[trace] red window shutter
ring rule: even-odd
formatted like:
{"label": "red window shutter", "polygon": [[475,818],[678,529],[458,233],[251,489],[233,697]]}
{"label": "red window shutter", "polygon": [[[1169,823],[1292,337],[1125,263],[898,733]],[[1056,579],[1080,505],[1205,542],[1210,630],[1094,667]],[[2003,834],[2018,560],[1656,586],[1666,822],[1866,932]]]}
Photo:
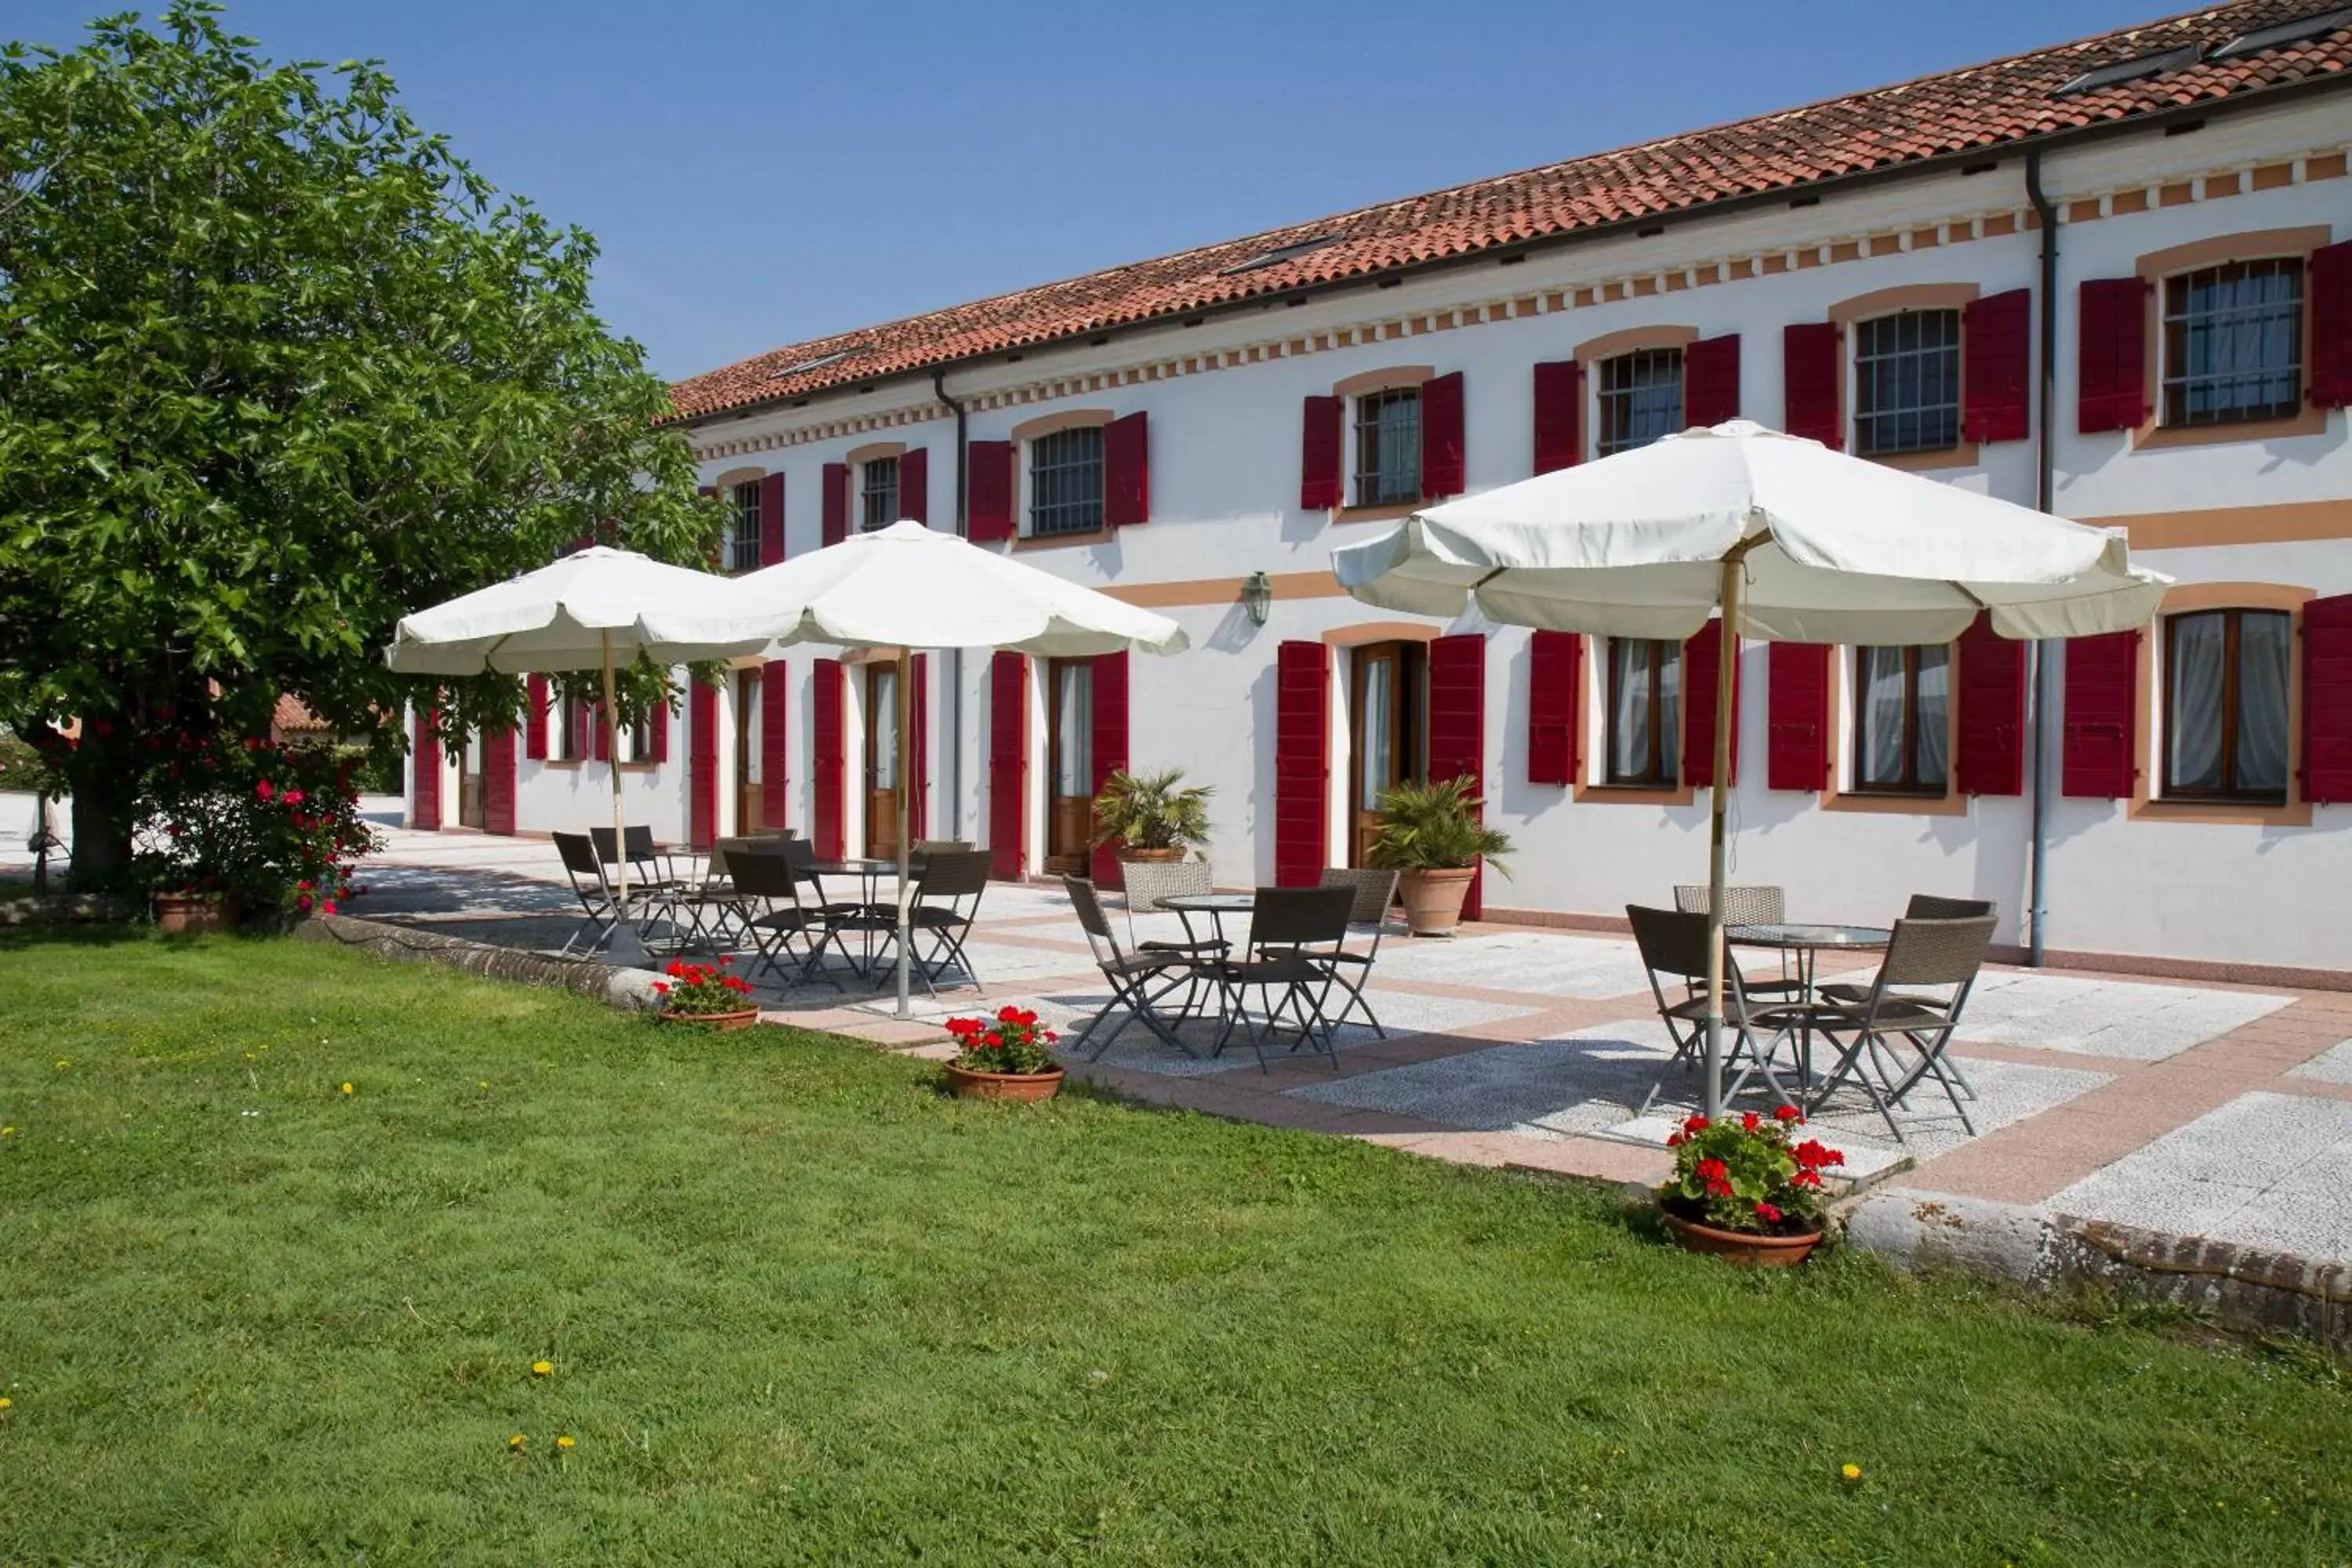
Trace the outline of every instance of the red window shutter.
{"label": "red window shutter", "polygon": [[718,492],[717,487],[709,485],[698,486],[698,496],[708,498],[716,496]]}
{"label": "red window shutter", "polygon": [[[1462,776],[1471,780],[1473,794],[1483,796],[1485,738],[1485,658],[1486,639],[1482,634],[1440,637],[1430,645],[1428,658],[1428,773],[1432,783]],[[1483,865],[1472,878],[1462,912],[1465,918],[1476,919],[1482,910]]]}
{"label": "red window shutter", "polygon": [[849,469],[845,463],[828,463],[823,466],[821,484],[822,494],[821,544],[828,546],[846,540],[848,529]]}
{"label": "red window shutter", "polygon": [[1790,323],[1784,330],[1784,417],[1787,433],[1816,440],[1835,451],[1843,447],[1842,392],[1843,374],[1842,346],[1839,328],[1832,322]]}
{"label": "red window shutter", "polygon": [[1027,660],[1019,653],[1001,649],[992,657],[989,779],[990,799],[989,826],[992,877],[1019,880],[1025,869]]}
{"label": "red window shutter", "polygon": [[910,520],[928,524],[928,448],[915,447],[906,451],[900,456],[898,479],[898,518],[891,521]]}
{"label": "red window shutter", "polygon": [[2352,595],[2311,600],[2304,605],[2302,622],[2304,663],[2302,782],[2304,799],[2319,804],[2352,803]]}
{"label": "red window shutter", "polygon": [[1108,422],[1103,432],[1105,492],[1103,515],[1106,525],[1114,528],[1146,523],[1150,516],[1148,414],[1139,411]]}
{"label": "red window shutter", "polygon": [[1817,792],[1829,786],[1831,768],[1829,733],[1832,683],[1832,648],[1828,645],[1775,642],[1769,645],[1767,787],[1773,790]]}
{"label": "red window shutter", "polygon": [[844,668],[838,659],[816,659],[813,670],[813,815],[811,838],[818,858],[837,859],[844,854],[845,825]]}
{"label": "red window shutter", "polygon": [[510,836],[517,832],[517,736],[511,727],[485,734],[483,744],[483,809],[485,832]]}
{"label": "red window shutter", "polygon": [[572,710],[572,734],[568,742],[570,756],[575,761],[591,756],[599,725],[600,704],[584,700],[575,701]]}
{"label": "red window shutter", "polygon": [[970,444],[968,455],[967,536],[973,542],[991,542],[1014,537],[1014,484],[1016,444],[1009,441],[976,441]]}
{"label": "red window shutter", "polygon": [[606,710],[600,700],[594,705],[590,721],[591,753],[593,760],[600,762],[610,762],[612,754],[610,727]]}
{"label": "red window shutter", "polygon": [[928,654],[915,653],[910,659],[908,765],[904,784],[908,790],[908,805],[910,839],[928,837],[929,745],[928,731]]}
{"label": "red window shutter", "polygon": [[671,712],[668,700],[666,697],[654,704],[649,711],[648,721],[651,759],[656,763],[667,763]]}
{"label": "red window shutter", "polygon": [[2084,280],[2080,284],[2078,333],[2078,432],[2085,434],[2137,428],[2150,411],[2146,388],[2146,310],[2152,285],[2138,277]]}
{"label": "red window shutter", "polygon": [[1710,426],[1739,416],[1740,368],[1739,336],[1735,333],[1691,342],[1684,351],[1685,421],[1690,426]]}
{"label": "red window shutter", "polygon": [[1420,388],[1422,494],[1426,500],[1464,493],[1465,487],[1465,377],[1458,371],[1423,382]]}
{"label": "red window shutter", "polygon": [[1327,510],[1342,506],[1344,500],[1341,454],[1345,399],[1334,396],[1307,396],[1304,402],[1300,508],[1306,511]]}
{"label": "red window shutter", "polygon": [[549,708],[549,689],[545,675],[534,674],[527,678],[526,710],[524,716],[524,754],[529,760],[545,761],[549,753],[547,725]]}
{"label": "red window shutter", "polygon": [[2027,682],[2025,642],[1995,634],[1989,616],[1981,614],[1955,644],[1957,713],[1954,778],[1963,795],[2015,796],[2023,794]]}
{"label": "red window shutter", "polygon": [[761,818],[765,831],[781,832],[786,826],[789,805],[789,665],[784,659],[767,662],[762,669],[761,725]]}
{"label": "red window shutter", "polygon": [[1534,365],[1534,472],[1539,474],[1574,465],[1580,458],[1581,370],[1577,361],[1538,363]]}
{"label": "red window shutter", "polygon": [[[1124,651],[1097,657],[1091,663],[1091,743],[1095,791],[1097,795],[1112,772],[1126,770],[1129,764],[1129,655]],[[1105,845],[1095,848],[1092,863],[1093,877],[1098,887],[1123,887],[1122,870],[1112,846]]]}
{"label": "red window shutter", "polygon": [[1275,882],[1281,887],[1312,887],[1318,883],[1328,848],[1329,675],[1328,650],[1320,641],[1287,640],[1278,647],[1275,754]]}
{"label": "red window shutter", "polygon": [[[1685,732],[1680,777],[1685,784],[1698,787],[1712,786],[1714,750],[1717,717],[1716,697],[1718,647],[1723,626],[1719,618],[1711,620],[1685,643],[1681,674]],[[1730,768],[1727,784],[1736,786],[1738,777],[1739,742],[1738,723],[1741,677],[1735,646],[1730,740]]]}
{"label": "red window shutter", "polygon": [[442,752],[436,731],[437,710],[420,710],[415,719],[413,749],[413,826],[420,830],[436,830],[441,826]]}
{"label": "red window shutter", "polygon": [[1530,784],[1569,785],[1576,780],[1578,753],[1582,638],[1581,635],[1538,629],[1529,639],[1529,709],[1526,776]]}
{"label": "red window shutter", "polygon": [[2061,794],[2072,797],[2122,799],[2132,795],[2137,772],[2137,675],[2141,631],[2136,630],[2069,639],[2065,649]]}
{"label": "red window shutter", "polygon": [[719,701],[717,687],[688,676],[688,727],[689,731],[688,837],[692,848],[709,848],[717,838],[720,763],[719,728]]}
{"label": "red window shutter", "polygon": [[1962,375],[1965,393],[1960,432],[1964,440],[1981,442],[2021,440],[2029,435],[2031,291],[2020,289],[1970,301],[1962,310]]}
{"label": "red window shutter", "polygon": [[765,476],[761,481],[761,561],[762,565],[775,564],[786,559],[785,476],[780,471]]}
{"label": "red window shutter", "polygon": [[2352,239],[2315,249],[2308,259],[2306,283],[2312,326],[2311,402],[2319,407],[2352,406]]}

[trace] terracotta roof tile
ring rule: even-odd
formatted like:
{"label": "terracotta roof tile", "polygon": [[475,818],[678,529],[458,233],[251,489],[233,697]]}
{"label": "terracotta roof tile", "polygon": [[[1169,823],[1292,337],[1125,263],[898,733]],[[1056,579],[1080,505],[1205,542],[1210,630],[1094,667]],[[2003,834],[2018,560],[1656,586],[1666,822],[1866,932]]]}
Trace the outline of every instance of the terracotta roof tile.
{"label": "terracotta roof tile", "polygon": [[[692,418],[1264,296],[1634,218],[1691,210],[1717,201],[2003,144],[2342,74],[2352,65],[2352,29],[2063,97],[2056,90],[2091,68],[2191,45],[2208,52],[2249,32],[2331,9],[2325,0],[2242,0],[2032,53],[1373,206],[779,349],[673,384],[678,416]],[[1230,269],[1267,251],[1331,236],[1335,241],[1245,272]],[[777,372],[835,355],[844,356],[787,376]]]}

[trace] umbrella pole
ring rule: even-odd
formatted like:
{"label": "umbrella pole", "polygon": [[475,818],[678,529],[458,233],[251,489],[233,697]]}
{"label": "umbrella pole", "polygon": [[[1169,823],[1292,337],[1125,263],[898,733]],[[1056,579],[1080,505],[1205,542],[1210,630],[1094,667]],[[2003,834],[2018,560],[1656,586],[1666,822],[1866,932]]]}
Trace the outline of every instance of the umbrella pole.
{"label": "umbrella pole", "polygon": [[627,931],[628,865],[625,844],[624,803],[619,759],[622,738],[617,721],[615,681],[610,631],[602,632],[603,656],[602,670],[606,747],[612,804],[616,882],[614,957],[623,959],[628,950],[622,934]]}
{"label": "umbrella pole", "polygon": [[1710,1120],[1722,1116],[1723,1012],[1725,991],[1726,818],[1734,714],[1733,697],[1738,644],[1736,629],[1743,552],[1735,552],[1723,562],[1720,595],[1722,619],[1716,679],[1716,716],[1710,810],[1707,1006],[1705,1026],[1706,1062],[1705,1112]]}
{"label": "umbrella pole", "polygon": [[898,866],[897,922],[898,948],[896,971],[897,1018],[910,1017],[910,798],[916,781],[910,776],[911,738],[911,652],[902,646],[898,654],[895,689],[897,747],[895,761]]}

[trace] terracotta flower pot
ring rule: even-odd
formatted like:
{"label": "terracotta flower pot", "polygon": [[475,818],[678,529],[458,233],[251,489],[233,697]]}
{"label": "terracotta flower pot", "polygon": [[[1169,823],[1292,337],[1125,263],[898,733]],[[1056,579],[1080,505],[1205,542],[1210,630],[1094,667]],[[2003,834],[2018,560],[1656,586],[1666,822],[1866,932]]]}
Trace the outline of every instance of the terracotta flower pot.
{"label": "terracotta flower pot", "polygon": [[1122,847],[1118,851],[1117,859],[1127,862],[1158,864],[1181,862],[1189,852],[1182,846],[1164,848]]}
{"label": "terracotta flower pot", "polygon": [[662,1009],[657,1015],[663,1022],[694,1025],[718,1032],[730,1032],[747,1028],[760,1021],[760,1009],[754,1006],[720,1013],[688,1013]]}
{"label": "terracotta flower pot", "polygon": [[1814,1231],[1793,1235],[1771,1235],[1728,1231],[1685,1218],[1662,1206],[1661,1215],[1678,1245],[1687,1250],[1721,1257],[1735,1266],[1746,1268],[1790,1268],[1801,1263],[1822,1241],[1822,1232]]}
{"label": "terracotta flower pot", "polygon": [[1476,868],[1434,868],[1402,870],[1400,879],[1400,893],[1412,936],[1449,935],[1460,925],[1462,909]]}
{"label": "terracotta flower pot", "polygon": [[235,911],[225,895],[200,893],[158,893],[152,897],[158,931],[168,936],[224,931],[233,923]]}
{"label": "terracotta flower pot", "polygon": [[1063,1068],[1057,1068],[1035,1074],[1000,1074],[965,1068],[950,1062],[945,1066],[951,1090],[955,1097],[1018,1101],[1035,1101],[1053,1098],[1057,1092],[1065,1077]]}

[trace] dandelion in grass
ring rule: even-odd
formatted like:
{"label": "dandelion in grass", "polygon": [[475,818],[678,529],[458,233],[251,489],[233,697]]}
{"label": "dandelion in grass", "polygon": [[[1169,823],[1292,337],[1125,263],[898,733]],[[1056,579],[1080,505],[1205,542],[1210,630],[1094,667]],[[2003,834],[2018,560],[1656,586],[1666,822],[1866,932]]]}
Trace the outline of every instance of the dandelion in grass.
{"label": "dandelion in grass", "polygon": [[1863,1470],[1859,1465],[1849,1462],[1842,1467],[1841,1474],[1843,1480],[1850,1484],[1859,1482],[1863,1476]]}
{"label": "dandelion in grass", "polygon": [[518,1432],[508,1437],[507,1446],[510,1451],[520,1452],[525,1449],[528,1444],[527,1435]]}
{"label": "dandelion in grass", "polygon": [[568,1452],[574,1448],[576,1441],[569,1435],[561,1435],[556,1439],[556,1447],[562,1452]]}
{"label": "dandelion in grass", "polygon": [[551,1374],[553,1368],[552,1363],[545,1359],[539,1359],[531,1363],[530,1370],[533,1375],[543,1377]]}
{"label": "dandelion in grass", "polygon": [[16,1130],[12,1124],[5,1126],[0,1126],[0,1137],[15,1136]]}
{"label": "dandelion in grass", "polygon": [[341,1086],[341,1093],[346,1096],[351,1096],[355,1093],[352,1082],[345,1081]]}

